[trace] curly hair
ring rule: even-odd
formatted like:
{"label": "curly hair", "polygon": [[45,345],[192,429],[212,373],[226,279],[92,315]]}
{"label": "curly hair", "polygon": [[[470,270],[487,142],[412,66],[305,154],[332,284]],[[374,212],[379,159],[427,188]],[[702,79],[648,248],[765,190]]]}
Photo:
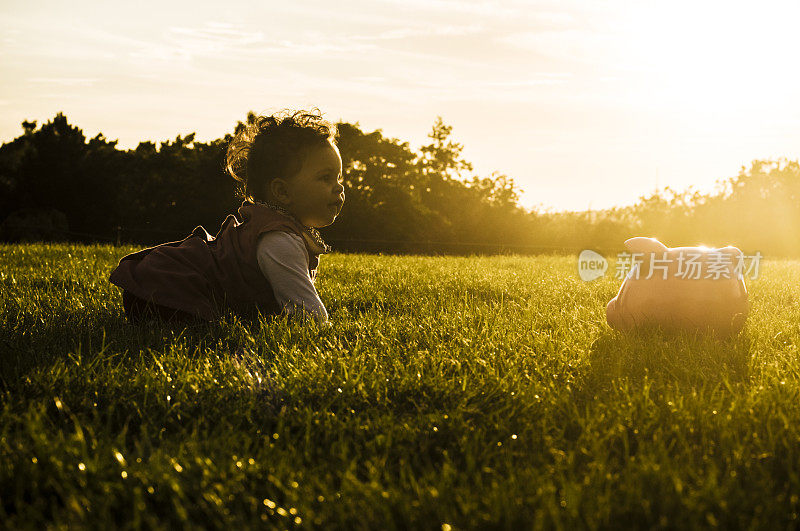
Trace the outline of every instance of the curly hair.
{"label": "curly hair", "polygon": [[266,200],[267,185],[275,178],[291,178],[301,170],[306,155],[310,148],[329,142],[335,144],[337,135],[336,125],[323,119],[319,109],[313,109],[309,111],[301,110],[296,111],[284,110],[269,116],[259,116],[252,113],[248,114],[247,124],[240,124],[233,139],[228,147],[226,157],[226,170],[233,178],[241,183],[238,189],[239,194],[246,200]]}

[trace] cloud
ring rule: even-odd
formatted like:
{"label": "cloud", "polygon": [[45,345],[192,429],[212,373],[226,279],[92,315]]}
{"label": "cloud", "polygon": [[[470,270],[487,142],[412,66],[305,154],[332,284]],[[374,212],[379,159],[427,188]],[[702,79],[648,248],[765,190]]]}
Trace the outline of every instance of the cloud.
{"label": "cloud", "polygon": [[481,25],[465,25],[461,26],[433,25],[434,26],[399,28],[384,31],[376,35],[356,36],[352,38],[362,40],[387,40],[402,39],[425,36],[449,36],[447,37],[468,35],[482,32],[485,28]]}
{"label": "cloud", "polygon": [[486,16],[500,16],[505,17],[517,14],[518,10],[510,8],[506,5],[500,5],[495,2],[487,2],[464,0],[384,0],[384,2],[397,4],[401,4],[405,8],[411,8],[420,10],[441,12],[452,14],[464,14]]}
{"label": "cloud", "polygon": [[71,87],[88,87],[93,85],[99,80],[96,78],[82,78],[60,77],[36,77],[32,78],[28,78],[28,81],[34,83],[39,83],[49,85],[55,85]]}
{"label": "cloud", "polygon": [[329,53],[339,53],[362,52],[375,49],[375,47],[367,44],[350,42],[323,42],[319,41],[311,42],[302,42],[290,40],[282,40],[271,44],[259,50],[260,53],[285,53],[287,52],[306,55],[313,55]]}
{"label": "cloud", "polygon": [[213,22],[208,22],[198,27],[192,27],[174,26],[167,28],[164,37],[161,41],[133,41],[126,43],[134,49],[128,54],[131,57],[148,61],[188,63],[192,59],[196,57],[209,57],[234,56],[242,50],[246,50],[264,41],[264,34],[259,31],[248,31],[232,24]]}
{"label": "cloud", "polygon": [[545,24],[551,27],[556,26],[560,26],[565,27],[573,25],[576,23],[576,18],[571,14],[567,12],[549,11],[542,11],[540,12],[536,12],[530,15],[530,16],[534,21]]}
{"label": "cloud", "polygon": [[519,80],[495,81],[486,81],[478,83],[478,85],[495,88],[506,88],[510,89],[531,87],[545,85],[562,85],[567,83],[572,76],[572,73],[538,73],[539,77]]}
{"label": "cloud", "polygon": [[603,60],[608,61],[612,60],[612,51],[614,51],[614,40],[611,35],[590,31],[574,29],[564,29],[562,30],[528,31],[511,33],[498,38],[497,42],[516,48],[533,52],[545,57],[560,61],[591,63]]}
{"label": "cloud", "polygon": [[239,47],[253,45],[264,41],[264,34],[259,31],[246,31],[231,24],[208,22],[205,26],[197,28],[175,27],[169,27],[168,39],[187,52],[191,54],[222,53],[234,50]]}
{"label": "cloud", "polygon": [[246,31],[242,27],[231,24],[209,22],[199,27],[169,27],[162,42],[137,42],[134,50],[128,54],[133,58],[164,63],[181,63],[187,67],[193,59],[211,58],[238,61],[258,60],[267,57],[276,57],[282,60],[298,55],[316,57],[321,57],[327,54],[343,54],[368,51],[375,49],[373,45],[344,36],[340,37],[308,32],[302,33],[291,38],[267,37],[260,31]]}

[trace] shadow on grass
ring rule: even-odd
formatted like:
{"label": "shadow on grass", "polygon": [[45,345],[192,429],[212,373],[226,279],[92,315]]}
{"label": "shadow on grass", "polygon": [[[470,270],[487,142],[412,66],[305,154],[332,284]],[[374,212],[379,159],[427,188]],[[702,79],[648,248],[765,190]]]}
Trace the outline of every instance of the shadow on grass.
{"label": "shadow on grass", "polygon": [[705,334],[679,333],[663,331],[658,329],[648,329],[625,334],[608,331],[594,341],[590,349],[589,368],[586,382],[596,391],[608,389],[615,380],[626,378],[635,381],[641,380],[645,377],[679,385],[698,386],[745,382],[749,379],[750,343],[746,335],[742,334],[723,340]]}
{"label": "shadow on grass", "polygon": [[425,304],[438,311],[446,312],[459,305],[471,308],[477,306],[488,306],[499,304],[522,306],[530,300],[527,295],[514,296],[503,287],[483,286],[472,286],[450,281],[437,285],[433,293],[423,287],[409,288],[382,293],[367,293],[355,292],[343,298],[334,298],[326,299],[326,307],[330,315],[343,311],[353,315],[376,313],[386,316],[404,316],[417,313],[421,304]]}
{"label": "shadow on grass", "polygon": [[215,344],[222,337],[220,324],[205,323],[192,325],[166,323],[159,320],[150,320],[132,325],[121,313],[98,311],[82,311],[75,310],[45,320],[33,315],[18,315],[11,326],[6,326],[0,333],[0,389],[10,389],[32,371],[51,366],[58,361],[79,353],[82,359],[87,362],[101,355],[137,354],[151,350],[163,350],[165,344],[173,343],[180,336],[187,345],[200,348],[205,344]]}

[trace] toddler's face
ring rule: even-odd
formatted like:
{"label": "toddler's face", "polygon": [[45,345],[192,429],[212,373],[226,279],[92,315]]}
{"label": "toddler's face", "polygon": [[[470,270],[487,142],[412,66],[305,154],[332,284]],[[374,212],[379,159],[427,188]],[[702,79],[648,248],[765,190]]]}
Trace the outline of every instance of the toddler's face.
{"label": "toddler's face", "polygon": [[303,224],[313,227],[323,227],[331,224],[340,212],[345,199],[344,188],[342,184],[342,161],[337,147],[329,142],[323,145],[312,148],[307,154],[301,169],[295,176],[286,181],[289,200],[288,208]]}

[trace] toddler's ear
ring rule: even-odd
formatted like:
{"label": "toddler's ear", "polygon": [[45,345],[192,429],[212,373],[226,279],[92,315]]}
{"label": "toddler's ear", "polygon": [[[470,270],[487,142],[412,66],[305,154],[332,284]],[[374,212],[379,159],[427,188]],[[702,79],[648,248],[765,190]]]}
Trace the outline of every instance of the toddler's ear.
{"label": "toddler's ear", "polygon": [[271,180],[268,186],[272,196],[278,203],[287,204],[290,200],[285,180],[281,178],[276,178]]}
{"label": "toddler's ear", "polygon": [[665,252],[669,249],[658,240],[654,238],[642,237],[635,237],[627,240],[624,243],[627,249],[632,252],[641,253],[646,253]]}

